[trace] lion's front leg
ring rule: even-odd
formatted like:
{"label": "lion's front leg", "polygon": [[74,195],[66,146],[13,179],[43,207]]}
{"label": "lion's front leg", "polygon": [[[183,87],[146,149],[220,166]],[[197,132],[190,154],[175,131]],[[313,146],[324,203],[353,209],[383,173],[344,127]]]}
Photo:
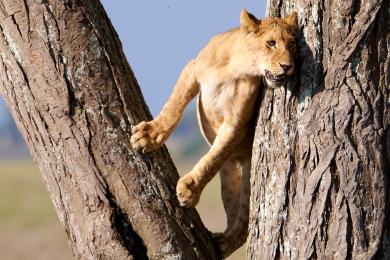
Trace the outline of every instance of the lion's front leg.
{"label": "lion's front leg", "polygon": [[191,171],[179,179],[176,189],[178,199],[181,205],[187,207],[194,207],[198,202],[202,191],[206,185],[215,175],[230,155],[237,144],[241,142],[246,133],[246,129],[243,127],[234,126],[224,123],[219,130],[215,140],[207,154],[203,156],[199,162],[194,167]]}
{"label": "lion's front leg", "polygon": [[148,152],[161,147],[177,126],[182,116],[184,110],[186,106],[199,91],[199,85],[196,80],[194,69],[195,65],[195,61],[190,61],[183,70],[177,82],[172,94],[160,113],[154,120],[147,122],[142,122],[132,128],[132,132],[131,143],[133,148],[138,151]]}

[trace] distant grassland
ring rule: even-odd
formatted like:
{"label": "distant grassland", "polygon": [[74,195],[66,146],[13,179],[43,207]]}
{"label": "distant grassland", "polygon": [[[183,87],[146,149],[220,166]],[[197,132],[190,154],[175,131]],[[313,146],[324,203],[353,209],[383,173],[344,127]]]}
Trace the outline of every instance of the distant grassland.
{"label": "distant grassland", "polygon": [[[0,259],[10,260],[39,259],[52,260],[73,259],[71,252],[67,245],[65,233],[57,218],[42,179],[35,165],[29,161],[0,161]],[[219,181],[219,175],[207,186],[201,198],[200,204],[197,208],[203,220],[208,228],[213,231],[219,232],[223,231],[226,221],[220,196]],[[241,249],[228,259],[231,260],[238,260],[245,259],[244,249]],[[179,171],[182,174],[189,170],[193,164],[179,165]]]}
{"label": "distant grassland", "polygon": [[52,205],[50,201],[42,179],[33,163],[28,161],[18,161],[8,162],[0,161],[0,259],[54,259],[58,260],[67,259],[74,259],[67,245],[65,231],[58,221]]}

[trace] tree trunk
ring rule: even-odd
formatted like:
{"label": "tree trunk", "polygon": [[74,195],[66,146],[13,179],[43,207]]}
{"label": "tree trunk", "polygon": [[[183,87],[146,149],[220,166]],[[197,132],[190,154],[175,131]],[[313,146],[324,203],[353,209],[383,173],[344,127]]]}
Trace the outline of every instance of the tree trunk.
{"label": "tree trunk", "polygon": [[284,15],[293,9],[297,11],[302,29],[298,46],[299,52],[296,63],[297,67],[295,82],[276,90],[264,90],[257,126],[252,160],[250,221],[248,259],[389,259],[390,255],[390,206],[388,197],[390,166],[390,98],[389,94],[390,66],[390,1],[352,0],[339,1],[327,0],[268,0],[268,14],[275,16]]}
{"label": "tree trunk", "polygon": [[175,196],[175,186],[178,174],[165,148],[146,155],[134,152],[129,145],[131,127],[142,120],[152,119],[137,83],[123,53],[119,39],[99,1],[95,0],[2,0],[0,4],[0,55],[1,81],[0,90],[14,118],[43,177],[60,220],[65,227],[75,257],[85,259],[211,259],[217,258],[210,240],[210,234],[203,225],[196,211],[180,208]]}

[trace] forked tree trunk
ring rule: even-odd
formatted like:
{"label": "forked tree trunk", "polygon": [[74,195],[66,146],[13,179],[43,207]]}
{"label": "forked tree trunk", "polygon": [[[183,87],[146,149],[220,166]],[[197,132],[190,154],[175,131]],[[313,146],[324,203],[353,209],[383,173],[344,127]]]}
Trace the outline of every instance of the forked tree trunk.
{"label": "forked tree trunk", "polygon": [[[57,212],[68,233],[70,245],[77,259],[144,259],[216,259],[208,234],[195,211],[182,209],[175,200],[174,189],[178,176],[166,150],[144,155],[134,153],[129,146],[130,126],[150,116],[133,75],[125,59],[118,39],[99,1],[84,0],[16,1],[9,0],[0,2],[0,42],[1,92],[44,178]],[[278,15],[294,8],[299,12],[303,36],[300,41],[296,83],[274,91],[264,90],[254,147],[252,176],[251,219],[248,255],[251,259],[355,258],[361,259],[389,257],[389,176],[390,131],[389,127],[390,1],[329,1],[280,1],[269,2],[269,14]]]}
{"label": "forked tree trunk", "polygon": [[133,74],[126,60],[118,37],[98,0],[2,0],[0,4],[0,93],[4,98],[42,174],[60,220],[65,227],[75,257],[85,259],[181,259],[217,259],[208,234],[195,210],[188,210],[180,207],[175,197],[175,186],[178,175],[166,149],[146,155],[135,153],[129,145],[131,126],[140,121],[151,118]]}
{"label": "forked tree trunk", "polygon": [[250,223],[248,255],[249,259],[389,259],[390,244],[389,205],[390,106],[389,87],[390,81],[390,1],[384,0],[337,1],[333,0],[268,0],[268,15],[280,16],[288,13],[293,9],[298,11],[302,31],[298,47],[296,82],[280,89],[264,91],[257,125],[252,162]]}

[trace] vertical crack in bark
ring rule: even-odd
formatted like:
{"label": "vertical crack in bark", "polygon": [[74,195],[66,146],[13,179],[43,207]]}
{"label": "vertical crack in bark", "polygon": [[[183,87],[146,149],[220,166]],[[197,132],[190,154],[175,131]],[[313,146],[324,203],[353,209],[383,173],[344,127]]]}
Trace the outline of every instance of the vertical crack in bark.
{"label": "vertical crack in bark", "polygon": [[76,98],[75,99],[74,89],[71,82],[70,78],[68,74],[68,68],[62,57],[60,57],[60,59],[64,67],[63,72],[63,77],[66,85],[68,97],[68,104],[67,113],[64,114],[66,114],[70,117],[72,118],[75,114],[76,109],[77,105],[78,102]]}
{"label": "vertical crack in bark", "polygon": [[15,14],[19,13],[20,12],[22,11],[18,11],[10,15],[11,18],[14,24],[15,25],[20,37],[22,38],[23,36],[18,23],[17,22],[15,18]]}
{"label": "vertical crack in bark", "polygon": [[346,219],[347,227],[346,239],[347,241],[347,259],[353,259],[353,252],[354,242],[353,225],[351,216],[351,212],[347,201],[346,200],[347,216],[347,221]]}
{"label": "vertical crack in bark", "polygon": [[353,25],[354,25],[356,21],[356,17],[357,15],[360,11],[361,5],[361,0],[356,0],[351,3],[352,4],[350,18],[351,16],[351,22],[350,29],[350,31]]}
{"label": "vertical crack in bark", "polygon": [[27,19],[27,29],[26,36],[27,34],[27,39],[30,40],[30,32],[31,28],[30,21],[30,14],[29,7],[27,1],[28,0],[23,0],[23,4],[25,12],[25,16]]}
{"label": "vertical crack in bark", "polygon": [[133,256],[136,260],[145,260],[149,259],[147,255],[147,249],[139,235],[135,232],[127,216],[122,211],[118,206],[114,200],[111,194],[107,194],[112,211],[112,221],[114,230],[118,233],[121,239],[119,241],[128,250],[129,254]]}

